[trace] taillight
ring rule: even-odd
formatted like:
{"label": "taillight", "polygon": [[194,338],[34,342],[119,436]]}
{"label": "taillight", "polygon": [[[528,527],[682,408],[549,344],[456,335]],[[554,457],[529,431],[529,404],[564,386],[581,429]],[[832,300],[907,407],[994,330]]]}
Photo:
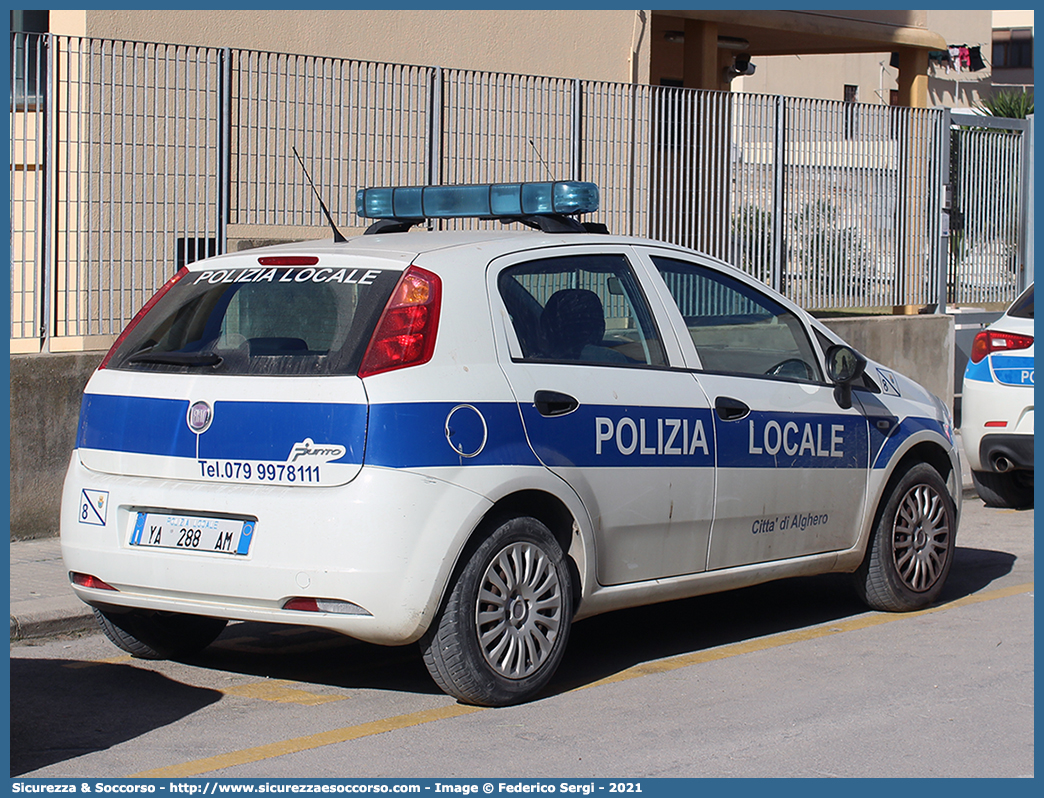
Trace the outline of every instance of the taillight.
{"label": "taillight", "polygon": [[107,583],[92,575],[84,574],[76,572],[70,572],[71,581],[76,585],[88,588],[115,591],[116,589]]}
{"label": "taillight", "polygon": [[971,362],[978,364],[987,356],[998,351],[1013,351],[1026,349],[1032,346],[1034,341],[1033,336],[1024,335],[988,330],[983,330],[978,333],[974,339],[970,355]]}
{"label": "taillight", "polygon": [[392,294],[370,340],[359,371],[359,376],[363,377],[428,362],[433,355],[441,305],[441,280],[437,275],[412,265],[406,270]]}
{"label": "taillight", "polygon": [[106,368],[109,361],[131,332],[144,317],[169,290],[180,280],[189,273],[187,268],[183,267],[159,289],[134,316],[131,321],[119,335],[98,367],[99,370]]}
{"label": "taillight", "polygon": [[338,599],[313,598],[309,597],[295,597],[286,601],[283,606],[284,610],[311,612],[319,612],[350,615],[371,615],[365,609],[354,603]]}

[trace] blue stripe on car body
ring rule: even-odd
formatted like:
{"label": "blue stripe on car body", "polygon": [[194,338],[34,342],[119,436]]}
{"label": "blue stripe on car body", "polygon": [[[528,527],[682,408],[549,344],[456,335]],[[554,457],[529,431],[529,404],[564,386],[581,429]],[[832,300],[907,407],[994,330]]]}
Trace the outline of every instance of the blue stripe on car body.
{"label": "blue stripe on car body", "polygon": [[151,455],[187,458],[264,460],[285,462],[295,445],[307,439],[319,444],[338,444],[345,447],[346,453],[332,463],[360,463],[363,455],[367,408],[361,404],[279,402],[215,401],[212,425],[199,436],[185,423],[190,401],[183,400],[96,394],[84,394],[76,447]]}
{"label": "blue stripe on car body", "polygon": [[[582,406],[565,418],[541,416],[533,405],[508,402],[472,403],[485,421],[486,443],[475,457],[463,457],[447,441],[446,421],[459,402],[378,403],[368,408],[362,404],[216,401],[213,423],[198,437],[186,426],[187,400],[88,394],[84,396],[77,446],[83,448],[173,457],[286,461],[294,445],[305,439],[346,446],[346,454],[333,463],[362,463],[364,437],[366,464],[392,468],[412,468],[475,465],[506,465],[597,468],[626,466],[756,468],[861,468],[873,457],[873,468],[883,468],[906,437],[927,428],[944,435],[940,422],[925,418],[905,418],[885,436],[872,429],[868,440],[866,417],[840,414],[753,412],[743,420],[723,422],[709,408]],[[523,427],[523,416],[537,448],[535,455]]]}
{"label": "blue stripe on car body", "polygon": [[949,438],[939,420],[923,417],[914,417],[910,416],[901,420],[896,428],[885,439],[877,454],[872,467],[876,470],[888,467],[898,449],[904,441],[913,435],[923,431],[932,431],[945,438]]}
{"label": "blue stripe on car body", "polygon": [[991,356],[993,372],[997,382],[1001,384],[1008,385],[1033,387],[1034,357],[995,354]]}

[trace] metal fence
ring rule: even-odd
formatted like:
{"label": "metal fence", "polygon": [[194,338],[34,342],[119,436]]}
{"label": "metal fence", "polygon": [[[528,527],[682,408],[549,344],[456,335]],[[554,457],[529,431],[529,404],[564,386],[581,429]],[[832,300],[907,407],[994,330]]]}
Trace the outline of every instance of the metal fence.
{"label": "metal fence", "polygon": [[1032,139],[1031,123],[1023,120],[1001,119],[952,113],[949,161],[949,236],[947,286],[949,301],[956,303],[1010,302],[1032,277],[1032,263],[1027,249],[1029,177],[1025,142]]}
{"label": "metal fence", "polygon": [[[355,228],[354,190],[363,186],[582,178],[600,184],[603,208],[595,217],[614,232],[646,236],[690,246],[725,259],[810,308],[871,307],[1007,298],[1013,295],[1011,241],[1020,242],[1024,186],[1006,183],[1012,171],[999,152],[1022,153],[1023,131],[973,135],[951,147],[946,112],[765,96],[408,66],[247,51],[28,34],[14,35],[11,109],[12,349],[96,347],[115,335],[144,301],[182,264],[229,248],[230,231],[321,228],[325,223],[292,149],[299,151],[340,225]],[[964,225],[947,243],[942,185],[950,181]],[[980,203],[972,187],[988,178],[995,190],[990,203]],[[995,168],[996,180],[970,169]]]}

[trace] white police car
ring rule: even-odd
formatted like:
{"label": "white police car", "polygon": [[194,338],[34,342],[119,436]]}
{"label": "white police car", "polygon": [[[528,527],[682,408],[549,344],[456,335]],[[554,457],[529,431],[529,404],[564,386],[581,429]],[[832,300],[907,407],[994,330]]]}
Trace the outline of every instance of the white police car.
{"label": "white police car", "polygon": [[[420,642],[426,667],[443,690],[467,702],[498,706],[531,698],[546,685],[561,660],[572,621],[599,613],[800,575],[848,571],[871,608],[913,610],[937,599],[952,563],[960,503],[958,458],[946,409],[916,383],[864,359],[799,308],[728,265],[679,246],[610,235],[569,215],[596,209],[598,189],[590,183],[558,183],[362,190],[357,199],[359,214],[380,220],[359,238],[265,248],[207,259],[179,272],[141,311],[112,347],[85,390],[77,440],[63,497],[62,548],[73,586],[115,643],[139,657],[181,656],[209,645],[229,619],[308,624],[384,645]],[[494,216],[536,227],[536,231],[408,232],[423,218]]]}
{"label": "white police car", "polygon": [[963,379],[961,436],[978,494],[987,505],[1019,508],[1033,506],[1034,358],[1034,288],[1032,283],[1016,300],[999,320],[976,335]]}

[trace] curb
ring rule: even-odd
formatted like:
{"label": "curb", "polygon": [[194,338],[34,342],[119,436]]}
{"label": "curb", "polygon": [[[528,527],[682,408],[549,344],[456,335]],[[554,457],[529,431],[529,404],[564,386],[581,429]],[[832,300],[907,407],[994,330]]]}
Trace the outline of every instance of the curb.
{"label": "curb", "polygon": [[79,607],[71,606],[68,600],[43,600],[31,602],[32,606],[12,606],[10,617],[10,641],[39,640],[61,635],[82,633],[96,630],[98,627],[91,608],[81,602]]}

